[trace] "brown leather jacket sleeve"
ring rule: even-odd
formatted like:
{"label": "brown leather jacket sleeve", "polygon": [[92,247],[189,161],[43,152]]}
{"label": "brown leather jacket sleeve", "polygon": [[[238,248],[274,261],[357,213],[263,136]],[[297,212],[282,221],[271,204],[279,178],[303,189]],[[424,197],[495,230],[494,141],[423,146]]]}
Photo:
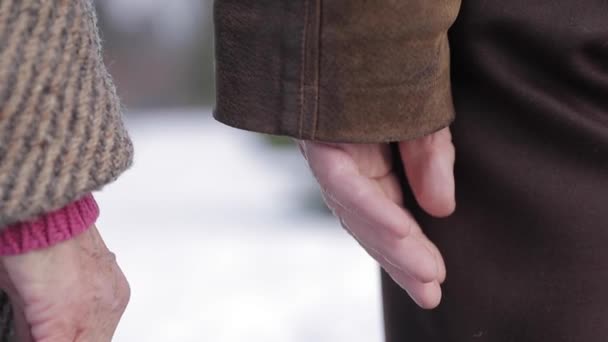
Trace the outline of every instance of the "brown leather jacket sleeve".
{"label": "brown leather jacket sleeve", "polygon": [[382,0],[215,0],[217,90],[216,119],[229,125],[248,130],[312,140],[343,142],[380,142],[406,140],[427,134],[448,126],[454,118],[450,81],[447,31],[456,18],[461,0],[414,0],[404,1]]}

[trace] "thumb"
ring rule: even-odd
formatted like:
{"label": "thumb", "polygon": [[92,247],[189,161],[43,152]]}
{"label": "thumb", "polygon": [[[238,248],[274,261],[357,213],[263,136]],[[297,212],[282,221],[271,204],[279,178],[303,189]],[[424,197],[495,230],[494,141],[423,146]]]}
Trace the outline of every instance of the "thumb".
{"label": "thumb", "polygon": [[400,142],[399,147],[401,156],[409,183],[420,206],[428,213],[437,217],[443,217],[451,215],[454,211],[456,206],[454,173],[455,151],[449,127],[435,133],[410,141]]}

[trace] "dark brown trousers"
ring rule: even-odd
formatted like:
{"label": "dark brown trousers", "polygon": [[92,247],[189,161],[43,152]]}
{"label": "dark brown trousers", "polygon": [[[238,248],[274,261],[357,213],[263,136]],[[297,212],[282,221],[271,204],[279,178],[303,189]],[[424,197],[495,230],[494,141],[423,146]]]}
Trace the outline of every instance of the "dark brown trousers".
{"label": "dark brown trousers", "polygon": [[452,75],[457,117],[453,130],[458,157],[456,171],[458,210],[452,218],[432,219],[415,207],[416,215],[431,239],[437,243],[446,260],[448,271],[443,303],[434,311],[422,311],[384,274],[383,279],[387,342],[545,342],[608,342],[608,2],[604,0],[465,0],[458,21],[450,32],[453,69]]}

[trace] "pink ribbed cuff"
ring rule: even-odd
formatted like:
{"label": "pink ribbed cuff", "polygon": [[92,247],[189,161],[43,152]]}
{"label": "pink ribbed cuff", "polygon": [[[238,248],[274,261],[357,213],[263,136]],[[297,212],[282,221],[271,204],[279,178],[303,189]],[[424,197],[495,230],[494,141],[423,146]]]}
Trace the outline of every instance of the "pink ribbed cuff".
{"label": "pink ribbed cuff", "polygon": [[0,231],[0,256],[4,256],[22,254],[34,250],[50,247],[61,242],[68,240],[85,231],[94,224],[99,215],[99,209],[92,195],[87,195],[81,199],[59,210],[47,214],[28,222],[24,222],[11,225]]}

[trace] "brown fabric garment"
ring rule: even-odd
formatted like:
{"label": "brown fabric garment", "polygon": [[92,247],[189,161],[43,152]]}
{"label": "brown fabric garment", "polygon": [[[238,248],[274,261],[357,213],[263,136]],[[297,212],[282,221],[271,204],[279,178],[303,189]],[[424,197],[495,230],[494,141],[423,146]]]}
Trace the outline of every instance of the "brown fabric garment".
{"label": "brown fabric garment", "polygon": [[63,1],[59,0],[1,0],[0,5],[0,227],[59,208],[112,181],[131,164],[132,146],[121,120],[121,108],[112,82],[103,64],[93,6],[90,0]]}
{"label": "brown fabric garment", "polygon": [[453,119],[453,109],[449,78],[449,50],[446,33],[458,13],[460,0],[427,1],[301,0],[215,0],[217,70],[217,105],[215,116],[220,121],[239,128],[306,139],[347,142],[375,142],[398,141],[420,136],[446,127]]}
{"label": "brown fabric garment", "polygon": [[452,218],[440,220],[432,219],[417,209],[416,214],[429,237],[438,244],[446,260],[448,273],[443,302],[437,311],[419,310],[396,285],[384,276],[384,296],[388,342],[540,342],[605,342],[608,335],[608,171],[608,2],[601,0],[542,0],[536,1],[466,0],[450,35],[453,69],[453,88],[457,117],[453,130],[457,151],[456,177],[458,209]]}
{"label": "brown fabric garment", "polygon": [[[441,220],[430,218],[421,211],[409,197],[411,206],[430,238],[436,242],[446,258],[448,273],[442,305],[435,312],[418,309],[407,295],[384,275],[383,279],[387,342],[450,342],[477,341],[500,342],[576,341],[603,342],[608,334],[608,248],[608,211],[605,206],[608,199],[608,5],[604,0],[510,1],[488,0],[465,0],[458,20],[451,32],[453,93],[458,117],[453,127],[458,154],[456,169],[458,210],[453,217]],[[271,8],[270,1],[249,2],[245,1],[220,1],[218,21],[218,119],[241,128],[299,136],[297,106],[290,102],[301,93],[298,82],[286,83],[282,73],[295,70],[282,67],[300,63],[289,51],[291,41],[280,34],[302,39],[299,2]],[[333,131],[304,137],[327,138],[346,141],[382,141],[395,133],[375,124],[386,118],[397,131],[408,132],[390,110],[384,118],[372,113],[341,132],[338,122],[331,125]],[[240,5],[239,10],[255,10],[240,17],[228,15]],[[411,18],[401,12],[401,24],[407,26]],[[341,98],[321,90],[320,103],[326,95]],[[332,117],[330,112],[319,112],[319,117]],[[369,1],[379,7],[387,4]],[[262,34],[248,28],[260,28]]]}

